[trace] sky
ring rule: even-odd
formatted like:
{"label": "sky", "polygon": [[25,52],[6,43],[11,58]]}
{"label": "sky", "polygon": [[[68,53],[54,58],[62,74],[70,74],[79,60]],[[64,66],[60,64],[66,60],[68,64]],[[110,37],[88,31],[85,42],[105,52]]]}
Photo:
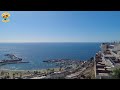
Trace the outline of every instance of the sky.
{"label": "sky", "polygon": [[[9,19],[10,19],[10,22],[6,23],[3,23],[2,20],[3,18],[0,16],[0,42],[100,42],[119,41],[120,39],[120,11],[8,11],[11,15]],[[1,14],[5,11],[0,11],[0,14]]]}

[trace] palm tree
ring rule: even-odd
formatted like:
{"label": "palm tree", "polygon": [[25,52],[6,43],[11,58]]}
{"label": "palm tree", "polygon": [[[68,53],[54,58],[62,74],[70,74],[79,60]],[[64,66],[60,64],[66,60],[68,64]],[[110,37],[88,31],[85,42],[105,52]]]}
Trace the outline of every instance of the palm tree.
{"label": "palm tree", "polygon": [[47,72],[48,75],[50,73],[50,69],[48,67]]}
{"label": "palm tree", "polygon": [[60,66],[59,71],[62,71],[62,66]]}
{"label": "palm tree", "polygon": [[20,73],[20,78],[22,78],[22,73]]}
{"label": "palm tree", "polygon": [[13,79],[15,79],[15,74],[13,72]]}

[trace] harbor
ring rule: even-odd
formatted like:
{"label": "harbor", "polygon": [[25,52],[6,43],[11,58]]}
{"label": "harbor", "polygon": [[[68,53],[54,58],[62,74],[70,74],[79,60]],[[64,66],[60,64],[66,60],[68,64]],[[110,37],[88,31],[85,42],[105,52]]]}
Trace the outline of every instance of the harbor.
{"label": "harbor", "polygon": [[[120,43],[116,42],[112,43],[101,43],[101,47],[100,45],[101,50],[96,53],[95,56],[94,56],[87,60],[78,60],[63,58],[56,59],[58,58],[52,59],[48,59],[41,61],[44,63],[48,64],[53,64],[57,66],[57,68],[51,68],[35,70],[0,70],[0,78],[3,79],[112,79],[111,74],[113,70],[120,67]],[[7,59],[3,60],[0,61],[0,64],[11,64],[28,63],[30,62],[23,61],[22,58],[16,57],[15,55],[9,54],[4,55],[10,58],[10,60]]]}
{"label": "harbor", "polygon": [[[63,63],[64,61],[64,66],[63,64],[61,67],[61,64],[59,68],[52,68],[37,70],[10,70],[12,71],[8,70],[1,70],[0,75],[2,80],[3,79],[89,79],[94,78],[93,71],[94,73],[93,68],[93,60],[84,61],[80,61],[68,60],[68,62],[65,58],[65,60],[64,59],[60,60],[56,59],[56,61],[54,59],[54,62],[56,62]],[[66,66],[65,62],[67,63],[67,62],[70,63],[72,64],[68,64]],[[53,60],[48,61],[52,63],[54,63],[52,62]],[[46,64],[46,61],[45,62]]]}
{"label": "harbor", "polygon": [[[10,62],[12,61],[6,62],[4,62],[4,64],[0,66],[0,78],[3,79],[26,79],[34,79],[38,78],[43,79],[78,79],[76,78],[80,79],[87,78],[87,79],[94,78],[93,64],[93,58],[91,58],[95,53],[93,52],[97,52],[99,50],[98,45],[99,47],[99,44],[93,43],[74,43],[56,44],[51,44],[53,43],[43,45],[43,43],[37,43],[33,44],[30,44],[29,43],[30,47],[26,45],[29,45],[27,44],[10,44],[1,45],[1,48],[5,48],[3,47],[6,45],[6,50],[8,51],[1,50],[1,59],[0,61],[9,60],[19,60],[11,63]],[[10,52],[10,51],[14,45],[17,47],[12,50],[15,52]],[[51,46],[51,50],[46,48],[50,46]],[[54,52],[53,50],[55,46],[57,47]],[[92,53],[88,51],[92,48]],[[9,54],[14,53],[14,54],[10,55],[6,55],[7,53]],[[10,46],[10,49],[7,49],[8,46]],[[5,59],[3,58],[4,54],[6,58]],[[39,47],[37,48],[30,48],[33,47]],[[32,52],[28,52],[29,49]],[[94,51],[93,49],[96,47],[96,48]],[[16,51],[20,53],[15,53]],[[41,48],[41,50],[37,49],[40,48]],[[63,48],[66,47],[67,45],[67,48]],[[16,56],[18,58],[15,58]],[[25,47],[24,49],[22,48]],[[63,49],[58,49],[61,48]],[[11,57],[12,55],[12,59]],[[86,47],[83,47],[84,46]],[[14,56],[15,54],[15,57]],[[20,60],[22,61],[19,61]]]}

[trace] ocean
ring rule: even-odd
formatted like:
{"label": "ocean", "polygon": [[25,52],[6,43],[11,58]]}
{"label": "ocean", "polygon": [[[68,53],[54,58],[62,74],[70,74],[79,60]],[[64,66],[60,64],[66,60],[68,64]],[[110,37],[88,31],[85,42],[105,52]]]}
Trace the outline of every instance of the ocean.
{"label": "ocean", "polygon": [[50,68],[57,67],[53,64],[48,64],[42,61],[45,61],[43,60],[56,59],[65,59],[82,60],[87,60],[94,56],[100,49],[100,44],[102,43],[0,43],[0,60],[5,59],[6,59],[5,54],[15,54],[17,56],[22,58],[24,62],[25,61],[29,61],[29,63],[13,64],[4,65],[0,66],[0,69],[13,70],[34,70]]}

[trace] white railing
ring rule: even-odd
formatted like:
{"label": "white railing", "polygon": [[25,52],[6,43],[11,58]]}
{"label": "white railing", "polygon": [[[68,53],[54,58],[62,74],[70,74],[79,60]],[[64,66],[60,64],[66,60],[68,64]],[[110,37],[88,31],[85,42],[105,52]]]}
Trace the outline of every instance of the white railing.
{"label": "white railing", "polygon": [[107,65],[111,67],[114,67],[114,62],[113,62],[109,59],[105,59],[105,57],[102,57],[103,62]]}

